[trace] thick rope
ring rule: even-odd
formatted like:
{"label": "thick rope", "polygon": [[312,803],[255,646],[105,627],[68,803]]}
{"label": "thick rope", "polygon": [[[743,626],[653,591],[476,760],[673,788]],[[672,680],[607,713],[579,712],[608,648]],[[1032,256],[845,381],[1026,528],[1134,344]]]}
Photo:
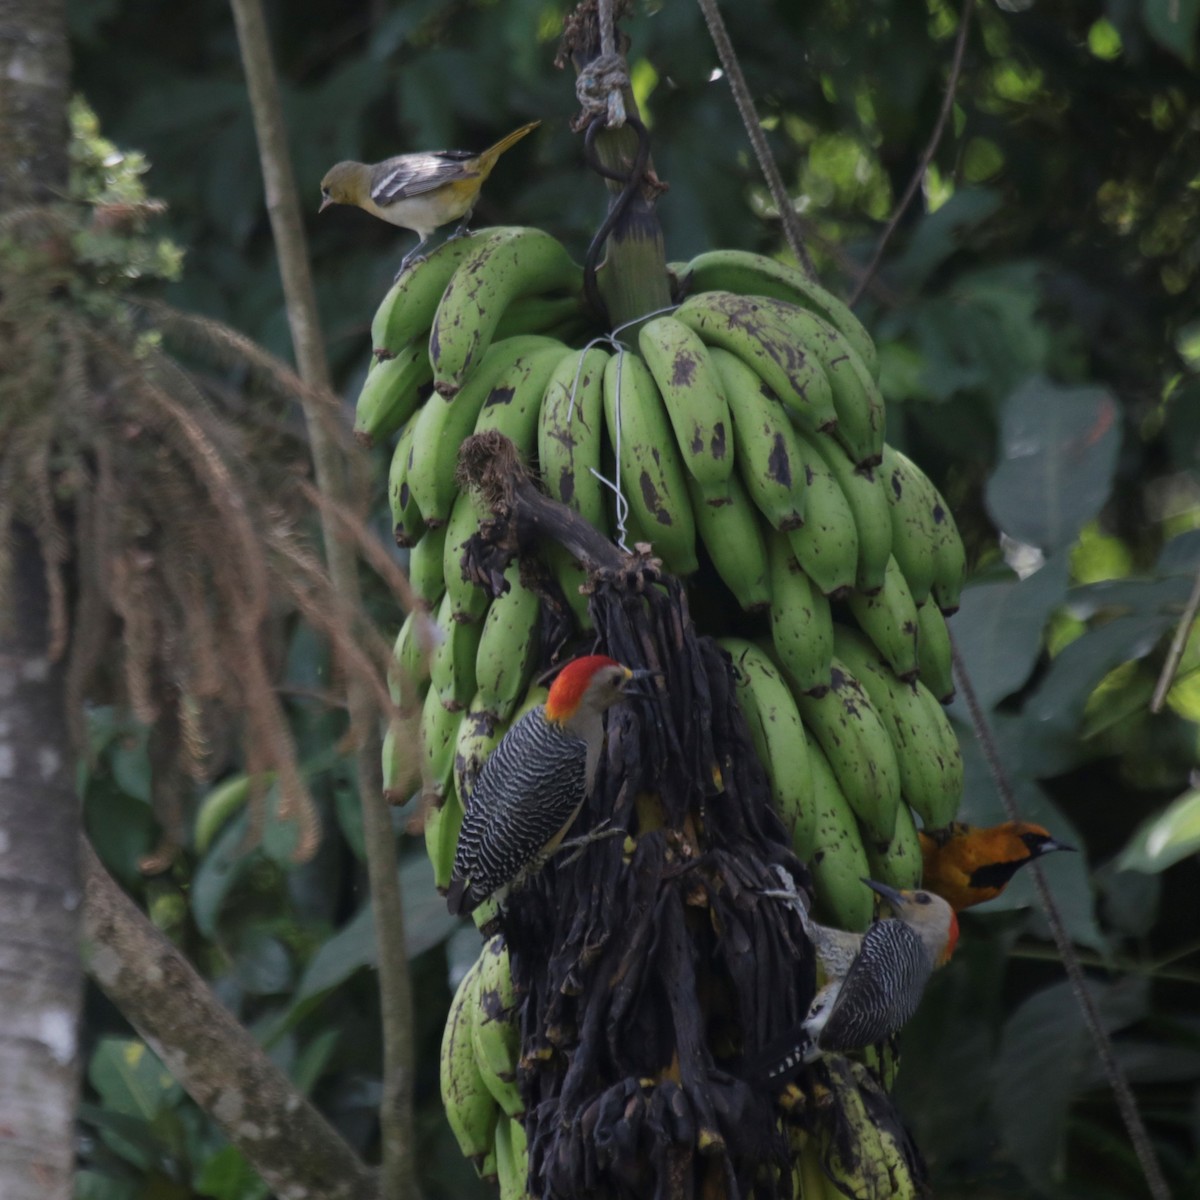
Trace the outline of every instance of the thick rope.
{"label": "thick rope", "polygon": [[[1104,1029],[1086,984],[1082,968],[1039,861],[1033,859],[1030,868],[1046,919],[1075,997],[1111,1088],[1153,1200],[1171,1200],[1171,1195],[1146,1128],[1142,1120],[1129,1084],[1115,1056],[1110,1038]],[[952,635],[953,668],[977,739],[1009,820],[1016,822],[1020,817],[1013,790],[1002,762],[991,730],[974,690],[958,645]]]}
{"label": "thick rope", "polygon": [[800,267],[811,280],[816,278],[815,268],[803,239],[799,217],[785,186],[755,110],[752,97],[717,4],[717,0],[698,0],[731,90],[737,108],[780,217],[787,242]]}

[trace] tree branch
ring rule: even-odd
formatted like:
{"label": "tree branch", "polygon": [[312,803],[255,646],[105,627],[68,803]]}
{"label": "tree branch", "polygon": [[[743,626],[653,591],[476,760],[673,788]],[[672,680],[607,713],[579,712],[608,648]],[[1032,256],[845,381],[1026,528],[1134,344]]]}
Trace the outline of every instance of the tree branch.
{"label": "tree branch", "polygon": [[906,190],[883,232],[870,262],[858,281],[855,290],[848,303],[854,307],[871,282],[880,264],[886,247],[921,185],[926,171],[938,147],[954,103],[963,61],[974,0],[963,0],[963,4],[950,72],[942,105],[934,128]]}
{"label": "tree branch", "polygon": [[[350,681],[346,689],[351,729],[356,745],[357,782],[363,814],[370,896],[375,916],[383,1040],[381,1123],[383,1193],[390,1200],[410,1200],[418,1196],[412,1118],[413,1045],[412,1040],[412,995],[395,842],[390,813],[383,796],[377,711],[364,683]],[[267,29],[260,0],[231,0],[258,140],[268,207],[279,261],[288,314],[300,375],[311,387],[328,389],[330,381],[318,320],[315,296]],[[320,404],[309,397],[303,399],[319,489],[338,507],[347,501],[344,466],[335,443],[326,431]],[[330,506],[321,506],[322,528],[331,577],[346,608],[358,608],[360,593],[354,547],[341,535]]]}
{"label": "tree branch", "polygon": [[302,1200],[373,1200],[381,1196],[378,1181],[347,1144],[280,1071],[240,1023],[221,1004],[180,952],[162,935],[110,877],[85,839],[80,842],[84,882],[84,958],[90,974],[191,1096],[216,1121],[276,1194]]}

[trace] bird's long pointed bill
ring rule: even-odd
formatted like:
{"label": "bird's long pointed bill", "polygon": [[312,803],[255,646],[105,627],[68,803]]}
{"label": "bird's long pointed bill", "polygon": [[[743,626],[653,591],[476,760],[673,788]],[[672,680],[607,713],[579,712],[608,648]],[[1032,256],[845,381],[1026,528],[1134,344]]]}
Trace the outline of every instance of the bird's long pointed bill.
{"label": "bird's long pointed bill", "polygon": [[1038,851],[1043,854],[1055,851],[1077,852],[1077,848],[1071,845],[1058,841],[1053,838],[1042,843]]}
{"label": "bird's long pointed bill", "polygon": [[323,198],[318,210],[318,214],[322,212],[328,207],[334,203],[331,197]]}
{"label": "bird's long pointed bill", "polygon": [[904,898],[898,890],[888,885],[879,882],[863,878],[862,882],[892,904],[898,910],[904,906],[905,902]]}

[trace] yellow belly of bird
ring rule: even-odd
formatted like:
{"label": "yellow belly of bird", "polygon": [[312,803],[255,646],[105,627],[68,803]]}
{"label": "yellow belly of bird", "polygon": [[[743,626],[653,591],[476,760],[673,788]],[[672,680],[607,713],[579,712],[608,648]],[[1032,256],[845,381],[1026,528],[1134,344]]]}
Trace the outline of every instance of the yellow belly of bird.
{"label": "yellow belly of bird", "polygon": [[368,199],[364,205],[372,214],[390,223],[415,232],[424,238],[441,226],[461,218],[469,209],[479,189],[479,180],[471,180],[446,184],[435,191],[395,201],[385,208]]}

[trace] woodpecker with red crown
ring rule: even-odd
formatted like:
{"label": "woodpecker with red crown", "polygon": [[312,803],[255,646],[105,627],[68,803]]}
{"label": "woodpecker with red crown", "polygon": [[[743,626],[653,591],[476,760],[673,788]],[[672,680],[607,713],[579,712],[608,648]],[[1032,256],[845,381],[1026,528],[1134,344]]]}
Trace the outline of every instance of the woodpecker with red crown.
{"label": "woodpecker with red crown", "polygon": [[552,683],[546,703],[526,712],[506,734],[486,760],[467,804],[446,901],[451,914],[468,913],[502,888],[516,888],[537,873],[562,842],[592,790],[604,738],[603,712],[626,697],[644,695],[630,687],[654,672],[632,670],[603,655],[591,655],[570,661]]}

